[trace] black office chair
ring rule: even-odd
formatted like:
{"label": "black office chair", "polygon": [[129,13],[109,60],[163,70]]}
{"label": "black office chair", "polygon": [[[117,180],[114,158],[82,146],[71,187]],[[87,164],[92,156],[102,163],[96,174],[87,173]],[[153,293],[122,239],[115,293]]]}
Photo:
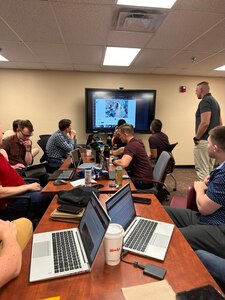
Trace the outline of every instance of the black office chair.
{"label": "black office chair", "polygon": [[[37,143],[40,147],[42,149],[43,153],[42,157],[40,158],[40,162],[48,162],[48,155],[47,157],[46,147],[48,140],[49,139],[51,135],[50,134],[46,134],[44,135],[39,135],[40,139],[37,142]],[[45,166],[48,173],[52,173],[56,170],[54,170],[50,167],[48,163]]]}
{"label": "black office chair", "polygon": [[47,142],[51,135],[49,134],[45,134],[47,135],[39,135],[39,139],[40,138],[37,142],[37,143],[40,147],[42,149],[43,153],[42,157],[40,158],[40,162],[43,162],[48,160],[47,154],[46,152],[46,148]]}
{"label": "black office chair", "polygon": [[175,160],[172,154],[173,149],[177,146],[178,142],[172,144],[171,143],[168,147],[167,151],[170,153],[171,153],[173,160],[173,164],[172,162],[171,167],[168,171],[168,172],[167,176],[171,176],[174,182],[174,186],[173,191],[176,191],[177,189],[177,182],[175,176],[174,177],[173,173],[175,166]]}
{"label": "black office chair", "polygon": [[169,193],[165,184],[165,180],[169,170],[171,169],[171,166],[174,160],[170,152],[164,151],[160,154],[160,155],[155,165],[153,172],[153,179],[141,178],[133,178],[131,179],[142,181],[148,183],[153,183],[153,187],[152,188],[144,189],[137,189],[136,193],[142,193],[155,194],[158,199],[162,202],[163,201],[168,200],[167,197]]}

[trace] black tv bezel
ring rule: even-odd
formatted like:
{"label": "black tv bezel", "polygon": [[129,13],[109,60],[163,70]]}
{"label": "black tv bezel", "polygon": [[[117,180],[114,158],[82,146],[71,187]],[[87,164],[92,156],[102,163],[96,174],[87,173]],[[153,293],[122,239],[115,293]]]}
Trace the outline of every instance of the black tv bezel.
{"label": "black tv bezel", "polygon": [[93,101],[93,96],[90,100],[90,93],[97,92],[103,92],[116,93],[120,94],[137,93],[149,93],[153,94],[153,102],[150,107],[154,109],[153,110],[148,112],[148,119],[146,129],[144,130],[136,129],[134,126],[134,131],[137,133],[149,134],[150,132],[150,125],[151,121],[155,118],[156,98],[157,91],[154,89],[120,89],[100,88],[85,88],[85,106],[86,128],[86,133],[110,133],[114,132],[115,126],[111,128],[93,128],[93,105],[92,107]]}

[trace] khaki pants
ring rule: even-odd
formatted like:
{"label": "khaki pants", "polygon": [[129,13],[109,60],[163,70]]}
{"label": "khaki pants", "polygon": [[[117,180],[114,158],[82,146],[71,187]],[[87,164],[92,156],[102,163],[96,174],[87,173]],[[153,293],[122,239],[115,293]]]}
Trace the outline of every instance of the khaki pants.
{"label": "khaki pants", "polygon": [[[22,252],[32,236],[33,232],[33,227],[32,222],[28,219],[24,218],[20,218],[13,221],[11,222],[15,224],[16,224],[17,230],[17,238],[18,244],[20,245]],[[0,242],[0,249],[2,249],[2,242]]]}
{"label": "khaki pants", "polygon": [[194,155],[195,169],[198,177],[200,181],[203,181],[204,180],[206,176],[208,176],[213,169],[215,164],[215,160],[209,157],[208,152],[208,141],[204,140],[200,140],[198,145],[194,145]]}

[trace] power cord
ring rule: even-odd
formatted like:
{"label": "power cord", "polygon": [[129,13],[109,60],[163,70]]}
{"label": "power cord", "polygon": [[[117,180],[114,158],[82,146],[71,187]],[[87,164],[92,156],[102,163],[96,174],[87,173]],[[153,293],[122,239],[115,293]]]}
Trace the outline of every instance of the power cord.
{"label": "power cord", "polygon": [[121,261],[123,261],[125,263],[133,265],[135,267],[139,268],[143,270],[143,274],[151,276],[161,280],[163,279],[167,271],[166,269],[156,266],[152,264],[148,264],[145,266],[138,263],[138,261],[131,262],[124,259],[124,258],[128,252],[129,251],[123,250],[121,254]]}
{"label": "power cord", "polygon": [[128,251],[124,250],[123,252],[122,250],[121,257],[121,261],[125,263],[133,265],[135,267],[137,267],[144,270],[145,268],[145,266],[138,263],[138,261],[131,262],[126,260],[124,260],[124,258],[128,253]]}

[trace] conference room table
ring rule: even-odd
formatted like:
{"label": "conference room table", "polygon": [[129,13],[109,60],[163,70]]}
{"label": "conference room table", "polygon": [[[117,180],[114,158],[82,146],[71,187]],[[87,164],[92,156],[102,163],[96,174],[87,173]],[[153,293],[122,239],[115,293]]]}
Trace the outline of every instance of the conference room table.
{"label": "conference room table", "polygon": [[[67,183],[62,185],[54,185],[54,180],[50,180],[47,184],[42,190],[43,193],[56,193],[59,191],[67,191],[73,189],[74,187],[70,182],[76,179],[77,178],[76,174],[81,170],[78,168],[75,173],[75,178],[71,180],[67,180]],[[98,190],[102,193],[115,193],[118,189],[118,187],[113,187],[109,185],[116,182],[114,181],[116,180],[109,180],[106,175],[101,176],[100,179],[96,180],[96,184],[100,184],[104,186]],[[59,169],[62,170],[66,170],[70,169],[71,159],[69,155],[62,165]],[[130,187],[132,192],[136,192],[136,189],[132,181],[128,178],[122,180],[122,186],[127,185],[125,184],[130,183]],[[86,156],[85,153],[82,153],[82,158],[84,162],[92,162],[91,158],[93,157],[91,156]],[[115,170],[115,166],[113,164],[109,163],[108,169],[111,170]],[[127,175],[127,173],[125,169],[123,171],[123,175]]]}
{"label": "conference room table", "polygon": [[[143,274],[142,270],[131,265],[123,262],[116,266],[109,266],[105,264],[104,250],[102,245],[93,267],[92,271],[89,273],[30,283],[29,282],[29,274],[31,255],[31,249],[32,243],[30,241],[24,251],[23,256],[22,270],[19,276],[0,289],[0,299],[3,300],[36,300],[56,296],[60,296],[60,300],[82,300],[86,299],[97,300],[119,300],[124,298],[121,288],[134,286],[159,281],[151,277]],[[219,289],[216,283],[177,228],[175,227],[171,240],[164,262],[128,253],[124,259],[130,262],[138,261],[139,264],[145,265],[151,263],[167,269],[165,279],[175,292],[179,292],[201,286],[211,284]],[[172,221],[160,203],[154,195],[138,195],[141,197],[149,197],[152,201],[151,205],[143,204],[135,204],[137,214],[142,216],[161,221],[172,223]],[[50,213],[58,206],[57,201],[57,195],[55,195],[53,200],[42,218],[35,231],[37,233],[54,230],[65,229],[76,226],[78,224],[50,220]],[[110,195],[105,194],[101,194],[100,199],[103,205]]]}

